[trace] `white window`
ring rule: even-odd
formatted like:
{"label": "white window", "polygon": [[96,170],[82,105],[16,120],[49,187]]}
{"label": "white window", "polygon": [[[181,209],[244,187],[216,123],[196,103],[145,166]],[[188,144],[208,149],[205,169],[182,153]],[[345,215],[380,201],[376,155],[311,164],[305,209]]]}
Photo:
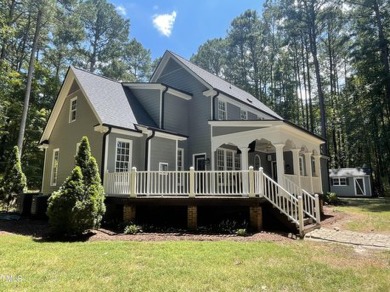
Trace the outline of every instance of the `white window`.
{"label": "white window", "polygon": [[52,186],[56,186],[57,184],[58,177],[59,159],[59,149],[54,149],[53,152],[52,163],[52,167],[50,185]]}
{"label": "white window", "polygon": [[77,97],[70,99],[70,103],[69,118],[69,123],[70,123],[76,120],[77,110]]}
{"label": "white window", "polygon": [[316,172],[316,168],[315,159],[312,157],[311,161],[312,165],[312,176],[317,176]]}
{"label": "white window", "polygon": [[226,154],[226,170],[233,170],[233,152],[231,151],[227,151],[225,152]]}
{"label": "white window", "polygon": [[184,149],[180,148],[178,148],[177,153],[177,171],[183,171],[184,169],[184,162],[183,158],[184,154]]}
{"label": "white window", "polygon": [[224,170],[224,164],[225,166],[224,159],[224,150],[220,149],[217,149],[216,153],[217,157],[217,170]]}
{"label": "white window", "polygon": [[227,108],[226,102],[218,100],[218,120],[226,120],[227,118],[226,108]]}
{"label": "white window", "polygon": [[133,141],[121,139],[117,139],[116,144],[116,153],[115,168],[115,172],[125,172],[130,171],[131,167],[132,142]]}
{"label": "white window", "polygon": [[240,109],[240,119],[243,120],[247,120],[248,118],[248,112],[244,110]]}
{"label": "white window", "polygon": [[332,178],[332,184],[335,186],[346,186],[347,184],[347,178],[345,177],[341,177],[337,178]]}
{"label": "white window", "polygon": [[299,166],[300,174],[301,176],[305,176],[305,163],[304,158],[301,154],[301,156],[299,156]]}
{"label": "white window", "polygon": [[218,170],[237,170],[241,169],[241,165],[240,156],[235,151],[228,149],[222,149],[220,148],[216,150],[217,163],[216,166],[217,171]]}

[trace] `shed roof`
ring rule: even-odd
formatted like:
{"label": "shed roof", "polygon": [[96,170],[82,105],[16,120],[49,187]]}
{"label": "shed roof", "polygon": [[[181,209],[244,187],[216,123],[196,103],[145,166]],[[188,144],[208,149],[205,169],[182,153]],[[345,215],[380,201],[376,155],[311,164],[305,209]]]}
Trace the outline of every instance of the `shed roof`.
{"label": "shed roof", "polygon": [[349,177],[366,176],[370,175],[370,169],[366,168],[341,168],[337,169],[329,169],[329,177]]}

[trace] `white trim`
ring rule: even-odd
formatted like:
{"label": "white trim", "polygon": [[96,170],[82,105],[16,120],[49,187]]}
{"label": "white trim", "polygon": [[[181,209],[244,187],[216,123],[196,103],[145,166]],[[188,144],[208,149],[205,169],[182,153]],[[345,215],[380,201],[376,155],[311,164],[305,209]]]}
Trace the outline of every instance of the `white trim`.
{"label": "white trim", "polygon": [[44,153],[44,158],[43,173],[42,178],[41,193],[43,193],[43,191],[45,183],[46,170],[47,156],[47,148],[44,148],[45,154]]}
{"label": "white trim", "polygon": [[[177,148],[176,155],[176,171],[184,171],[184,152],[185,152],[184,148]],[[179,151],[181,154],[181,166],[180,164],[181,170],[177,169],[179,168],[178,162],[180,161],[178,161]]]}
{"label": "white trim", "polygon": [[108,132],[109,128],[109,127],[101,125],[101,124],[94,126],[94,131],[101,133],[105,133]]}
{"label": "white trim", "polygon": [[253,105],[251,106],[242,101],[238,101],[228,96],[227,96],[220,92],[219,96],[218,94],[218,99],[220,99],[224,101],[241,109],[241,108],[247,111],[249,115],[249,112],[257,116],[262,115],[260,116],[264,116],[268,119],[279,121],[274,117],[257,108]]}
{"label": "white trim", "polygon": [[163,91],[160,90],[159,103],[159,127],[160,129],[162,124],[163,118],[163,114],[162,110],[163,106]]}
{"label": "white trim", "polygon": [[143,137],[143,135],[142,133],[129,130],[120,129],[112,127],[111,129],[111,133],[119,134],[124,135],[135,137]]}
{"label": "white trim", "polygon": [[171,87],[167,85],[159,83],[124,83],[123,85],[132,89],[145,90],[158,90],[162,91],[166,89],[168,87],[167,93],[182,99],[187,100],[191,100],[193,96],[189,93],[187,93]]}
{"label": "white trim", "polygon": [[[55,148],[54,150],[53,148],[52,159],[51,169],[50,182],[50,186],[57,186],[58,180],[59,162],[60,149],[59,148]],[[56,174],[55,181],[53,184],[54,175],[53,177],[54,173],[53,171],[55,166],[54,163],[55,159],[54,161],[55,155],[57,152],[58,154],[56,170]]]}
{"label": "white trim", "polygon": [[[346,186],[348,185],[347,180],[348,182],[348,177],[331,177],[331,180],[332,186],[336,186],[337,187],[342,186],[340,187]],[[345,180],[345,183],[342,184],[341,181],[342,179]],[[335,181],[337,181],[337,184],[335,184]]]}
{"label": "white trim", "polygon": [[119,142],[129,143],[129,160],[125,162],[129,163],[128,164],[128,171],[130,171],[132,167],[133,154],[132,152],[133,146],[133,142],[132,140],[120,138],[116,138],[115,149],[115,158],[114,171],[116,172],[120,172],[118,171],[117,170],[117,165],[116,165],[118,161],[117,160],[118,141]]}
{"label": "white trim", "polygon": [[[110,135],[108,135],[110,134],[106,135],[104,143],[105,143],[105,147],[104,160],[104,170],[103,177],[105,174],[108,170],[108,163],[109,147],[109,139]],[[104,177],[103,180],[104,182]]]}
{"label": "white trim", "polygon": [[80,144],[82,143],[78,142],[76,144],[76,149],[75,156],[77,156]]}
{"label": "white trim", "polygon": [[[77,118],[77,108],[78,104],[77,99],[78,99],[76,95],[75,97],[71,98],[69,102],[69,118],[68,122],[71,123],[75,122]],[[73,110],[73,102],[75,102],[75,107]],[[73,117],[73,112],[74,114],[74,120]]]}

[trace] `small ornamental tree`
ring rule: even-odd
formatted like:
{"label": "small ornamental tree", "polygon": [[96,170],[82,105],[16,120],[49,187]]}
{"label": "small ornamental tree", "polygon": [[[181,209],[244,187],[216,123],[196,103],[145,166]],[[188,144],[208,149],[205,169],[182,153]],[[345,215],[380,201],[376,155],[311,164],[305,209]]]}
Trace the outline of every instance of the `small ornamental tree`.
{"label": "small ornamental tree", "polygon": [[91,155],[89,143],[87,137],[83,137],[80,144],[76,158],[76,165],[72,173],[58,191],[54,193],[49,200],[48,212],[49,220],[54,234],[67,236],[80,235],[87,230],[99,227],[100,223],[105,212],[104,197],[104,190],[101,183],[98,167],[95,158]]}
{"label": "small ornamental tree", "polygon": [[15,145],[10,155],[4,175],[3,179],[0,182],[0,198],[7,206],[7,208],[16,201],[18,195],[22,193],[27,191],[27,184],[26,177],[22,170],[21,165],[19,151],[18,147]]}

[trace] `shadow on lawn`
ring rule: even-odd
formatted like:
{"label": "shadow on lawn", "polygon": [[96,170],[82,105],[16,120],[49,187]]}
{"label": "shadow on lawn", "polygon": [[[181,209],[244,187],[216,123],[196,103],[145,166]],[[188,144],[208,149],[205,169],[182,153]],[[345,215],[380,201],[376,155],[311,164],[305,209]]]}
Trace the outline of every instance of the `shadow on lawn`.
{"label": "shadow on lawn", "polygon": [[74,237],[64,237],[52,236],[50,233],[50,228],[47,220],[30,219],[30,218],[21,217],[17,220],[0,220],[0,230],[5,232],[17,235],[27,236],[31,236],[35,242],[84,242],[89,240],[95,233],[89,232],[80,236]]}
{"label": "shadow on lawn", "polygon": [[358,199],[352,198],[354,199],[342,199],[342,201],[348,203],[343,207],[347,207],[349,206],[353,207],[357,207],[363,210],[363,211],[372,212],[390,212],[390,198],[356,198]]}

